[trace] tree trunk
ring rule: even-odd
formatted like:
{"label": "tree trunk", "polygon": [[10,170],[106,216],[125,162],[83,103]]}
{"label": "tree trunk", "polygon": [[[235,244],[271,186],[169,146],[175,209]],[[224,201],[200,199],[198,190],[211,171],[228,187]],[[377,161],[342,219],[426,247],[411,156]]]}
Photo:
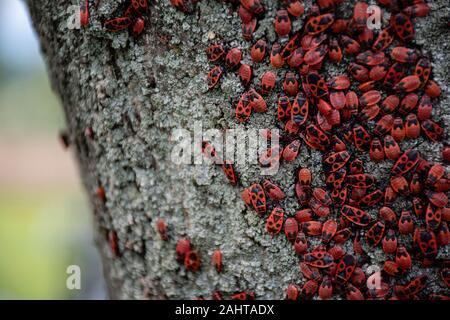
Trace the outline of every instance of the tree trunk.
{"label": "tree trunk", "polygon": [[[171,161],[173,130],[183,128],[193,131],[194,122],[200,121],[204,129],[249,128],[272,128],[276,126],[275,94],[267,100],[269,113],[253,115],[248,125],[236,124],[230,98],[235,99],[243,90],[235,73],[230,72],[224,76],[218,89],[207,91],[205,76],[211,67],[204,52],[210,41],[221,40],[244,49],[244,62],[249,62],[248,43],[242,40],[240,20],[229,5],[216,1],[200,1],[194,14],[187,15],[175,10],[168,0],[152,0],[143,35],[136,39],[126,31],[113,33],[103,30],[102,21],[118,16],[121,0],[97,0],[98,8],[91,4],[90,26],[73,31],[67,27],[72,1],[32,0],[28,4],[47,64],[53,89],[60,96],[65,112],[69,137],[75,149],[83,181],[93,208],[98,247],[102,254],[105,273],[111,298],[124,299],[190,299],[202,295],[208,298],[216,289],[226,294],[245,290],[254,291],[258,298],[281,299],[289,282],[300,284],[305,281],[299,273],[298,260],[284,235],[272,238],[265,232],[265,220],[246,208],[240,197],[241,188],[262,179],[258,165],[236,164],[241,186],[233,187],[228,183],[220,169],[203,165],[180,165]],[[442,98],[434,106],[437,119],[449,120],[448,89],[445,82],[448,77],[448,61],[442,51],[444,45],[448,53],[449,39],[448,31],[439,30],[435,25],[443,23],[446,1],[440,0],[433,3],[431,16],[416,20],[416,42],[433,57],[434,78],[443,88]],[[288,199],[280,203],[291,217],[298,208],[294,190],[295,169],[301,166],[312,169],[315,186],[324,185],[321,169],[321,153],[302,146],[300,157],[292,163],[283,165],[277,175],[270,178],[285,190]],[[189,272],[176,261],[175,248],[177,240],[187,236],[203,258],[200,272]],[[269,41],[274,41],[273,20],[276,1],[265,1],[269,11],[254,34],[255,39],[265,35]],[[432,161],[440,160],[440,145],[424,141],[418,149]],[[366,170],[382,179],[388,177],[392,163],[375,164],[367,161]],[[214,249],[222,249],[224,269],[220,275],[210,260]],[[169,226],[169,241],[162,240],[155,227],[157,218],[163,218]],[[108,242],[108,233],[113,230],[117,233],[119,256],[114,255]],[[255,67],[255,83],[268,67]],[[371,255],[371,264],[383,264],[381,255]],[[331,66],[326,71],[331,75],[342,72],[342,68]],[[104,187],[106,202],[97,196],[96,189]],[[300,19],[293,24],[297,31],[304,21]],[[86,128],[92,128],[92,139]],[[312,239],[311,246],[320,243]],[[306,0],[306,10],[311,6]]]}

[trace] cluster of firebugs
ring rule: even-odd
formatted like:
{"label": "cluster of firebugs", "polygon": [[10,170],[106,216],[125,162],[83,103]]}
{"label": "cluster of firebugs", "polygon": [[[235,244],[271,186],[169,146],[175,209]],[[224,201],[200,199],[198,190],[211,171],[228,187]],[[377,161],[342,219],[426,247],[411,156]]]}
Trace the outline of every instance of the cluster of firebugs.
{"label": "cluster of firebugs", "polygon": [[[432,101],[442,94],[439,85],[431,79],[432,63],[411,42],[414,38],[413,18],[427,16],[431,8],[422,0],[378,0],[379,4],[391,12],[387,26],[378,31],[367,28],[368,3],[356,1],[351,18],[340,18],[338,12],[342,0],[318,0],[307,13],[300,0],[282,0],[274,20],[275,31],[281,41],[270,44],[263,38],[254,41],[253,36],[260,18],[264,16],[266,9],[262,0],[235,0],[229,1],[238,11],[242,26],[242,37],[253,44],[249,48],[252,64],[269,63],[275,69],[283,69],[282,92],[278,94],[277,118],[285,130],[280,140],[285,144],[272,146],[258,158],[261,165],[266,166],[276,161],[292,162],[296,159],[303,141],[309,148],[322,151],[326,187],[313,187],[309,168],[298,168],[295,190],[301,209],[292,217],[285,217],[285,210],[276,204],[285,198],[284,190],[268,179],[243,189],[242,198],[247,206],[261,216],[267,213],[269,204],[273,207],[266,221],[266,231],[273,236],[283,231],[300,259],[300,271],[307,281],[300,287],[292,283],[286,288],[286,299],[311,298],[330,299],[335,294],[348,299],[450,299],[450,259],[437,257],[439,248],[450,244],[450,232],[447,224],[450,219],[447,192],[450,188],[450,177],[442,164],[427,162],[414,147],[403,151],[398,144],[405,139],[416,139],[421,135],[434,142],[442,140],[445,130],[432,116]],[[236,122],[247,122],[253,112],[266,112],[268,108],[265,99],[277,88],[278,76],[272,71],[266,71],[252,89],[252,65],[241,63],[243,52],[240,48],[227,48],[219,43],[213,43],[206,50],[207,57],[215,65],[207,75],[209,89],[216,87],[224,73],[236,71],[245,89],[235,107]],[[148,0],[130,0],[121,15],[105,22],[104,28],[113,32],[129,29],[134,36],[141,35],[145,25],[143,14],[148,11]],[[364,170],[363,161],[356,156],[361,152],[368,152],[372,161],[393,160],[389,184],[381,191],[375,177]],[[365,255],[363,240],[369,249],[380,245],[387,256],[382,271],[367,278],[361,266]],[[176,244],[177,259],[187,270],[196,271],[201,267],[201,256],[186,237]],[[407,277],[414,261],[424,268],[437,268],[444,292],[426,292],[428,277],[425,272],[415,277]],[[348,59],[347,73],[327,79],[321,72],[324,61],[339,64]],[[169,0],[174,7],[185,13],[194,13],[196,0]],[[223,170],[231,185],[238,185],[237,173],[230,161],[224,161]],[[398,196],[410,202],[410,209],[397,214],[391,207]],[[213,161],[220,155],[207,140],[202,143],[202,152]],[[163,240],[168,240],[168,227],[164,219],[157,219],[156,227]],[[211,258],[218,273],[222,272],[222,252],[216,249]],[[89,22],[89,0],[81,6],[81,22],[85,27]],[[255,299],[254,292],[244,291],[230,295],[231,299]],[[119,255],[117,234],[109,231],[108,236],[114,254]],[[292,19],[304,18],[303,27],[295,33],[292,29]],[[373,218],[363,208],[380,205],[377,218]],[[308,237],[320,237],[321,244],[311,249],[308,245]],[[442,151],[443,162],[450,163],[450,147],[445,146]],[[343,243],[353,241],[353,252],[345,252]],[[212,293],[212,299],[224,299],[222,293],[218,291]],[[371,289],[366,284],[371,281],[380,283]],[[105,201],[104,190],[100,187],[98,193]],[[276,133],[266,129],[266,137]],[[341,214],[332,216],[333,209]]]}

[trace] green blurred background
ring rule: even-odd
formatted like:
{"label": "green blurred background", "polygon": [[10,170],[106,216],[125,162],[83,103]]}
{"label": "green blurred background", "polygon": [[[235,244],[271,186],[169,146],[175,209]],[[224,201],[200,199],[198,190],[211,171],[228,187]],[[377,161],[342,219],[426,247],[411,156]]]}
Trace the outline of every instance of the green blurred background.
{"label": "green blurred background", "polygon": [[[93,243],[92,230],[92,219],[85,194],[80,182],[72,150],[63,150],[57,134],[66,126],[58,99],[51,90],[47,74],[25,4],[20,0],[0,0],[0,299],[104,299],[106,296],[99,257]],[[67,290],[66,285],[66,268],[70,265],[78,265],[81,269],[81,290]]]}

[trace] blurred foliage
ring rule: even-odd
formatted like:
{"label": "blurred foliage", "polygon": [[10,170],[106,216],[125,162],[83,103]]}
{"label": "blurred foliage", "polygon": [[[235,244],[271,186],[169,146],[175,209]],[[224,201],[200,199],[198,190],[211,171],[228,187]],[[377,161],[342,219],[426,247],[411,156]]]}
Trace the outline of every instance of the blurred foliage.
{"label": "blurred foliage", "polygon": [[[99,259],[92,241],[92,221],[85,197],[76,181],[63,185],[44,185],[32,188],[21,185],[14,186],[6,185],[0,179],[0,299],[52,299],[95,298],[100,299],[105,297]],[[50,144],[59,144],[58,133],[65,125],[62,109],[57,98],[51,90],[45,69],[41,71],[27,74],[19,74],[0,80],[0,138],[19,142],[25,140],[31,144],[36,137],[41,142],[43,137]],[[67,267],[73,264],[80,266],[82,274],[82,290],[69,291],[66,287]],[[72,157],[69,152],[66,157]]]}

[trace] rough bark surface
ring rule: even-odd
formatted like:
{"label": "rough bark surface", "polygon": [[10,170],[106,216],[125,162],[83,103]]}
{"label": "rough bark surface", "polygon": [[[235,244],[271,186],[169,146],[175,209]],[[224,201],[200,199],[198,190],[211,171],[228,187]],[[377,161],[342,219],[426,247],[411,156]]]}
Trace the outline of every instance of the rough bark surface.
{"label": "rough bark surface", "polygon": [[[234,73],[227,73],[219,89],[207,92],[204,77],[209,68],[204,49],[213,37],[245,49],[244,62],[249,62],[248,43],[242,41],[240,23],[236,13],[227,5],[217,1],[201,1],[194,15],[182,14],[171,7],[168,0],[152,0],[144,34],[136,40],[127,31],[116,33],[104,32],[101,21],[117,16],[120,1],[102,0],[97,8],[91,8],[90,27],[79,30],[67,29],[68,7],[80,1],[33,0],[28,3],[47,63],[53,88],[60,97],[66,114],[68,132],[75,148],[84,184],[92,204],[98,245],[103,257],[105,273],[111,297],[132,299],[149,298],[189,299],[201,295],[208,297],[216,289],[228,294],[243,290],[253,290],[258,298],[282,299],[288,283],[304,283],[298,267],[298,260],[284,236],[271,238],[265,231],[263,219],[245,208],[240,198],[240,188],[234,188],[227,183],[221,171],[203,166],[179,166],[170,160],[172,148],[171,135],[173,129],[183,128],[190,129],[195,121],[201,121],[204,128],[271,128],[275,126],[275,94],[268,101],[269,113],[255,114],[246,126],[236,124],[229,99],[237,96],[243,89]],[[446,0],[431,2],[432,11],[429,17],[416,19],[416,45],[432,58],[434,79],[442,86],[442,97],[434,102],[434,117],[446,125],[450,122],[448,77],[450,36],[445,26],[449,11]],[[314,185],[324,185],[320,171],[321,155],[302,146],[300,157],[290,165],[284,165],[273,179],[286,190],[288,200],[281,203],[290,216],[298,209],[294,191],[294,169],[305,165],[313,170]],[[175,261],[176,240],[184,236],[190,238],[203,260],[201,272],[188,272]],[[441,144],[434,144],[421,139],[402,143],[402,149],[420,143],[418,148],[429,161],[440,161]],[[258,165],[237,165],[242,185],[246,186],[260,180]],[[373,173],[382,181],[387,177],[392,163],[386,161],[376,165],[363,155],[367,172]],[[268,10],[269,14],[260,22],[255,39],[265,34],[270,41],[275,39],[273,28],[274,10]],[[119,241],[120,257],[113,257],[105,236],[107,230],[116,230]],[[224,271],[218,275],[210,261],[212,253],[217,247],[223,251]],[[163,217],[169,225],[170,241],[162,241],[155,228],[155,220]],[[371,260],[364,267],[384,261],[385,257],[380,248],[370,252]],[[101,202],[94,194],[100,184],[106,190],[106,203]],[[328,66],[328,77],[343,71],[343,67]],[[85,132],[86,127],[93,127],[94,140],[86,139]],[[259,66],[255,68],[255,79],[269,67]],[[294,23],[293,29],[298,30],[304,22],[301,18]],[[277,8],[276,1],[265,1],[269,8]],[[405,203],[396,203],[397,210],[404,207]],[[311,1],[305,1],[306,9],[311,6]]]}

